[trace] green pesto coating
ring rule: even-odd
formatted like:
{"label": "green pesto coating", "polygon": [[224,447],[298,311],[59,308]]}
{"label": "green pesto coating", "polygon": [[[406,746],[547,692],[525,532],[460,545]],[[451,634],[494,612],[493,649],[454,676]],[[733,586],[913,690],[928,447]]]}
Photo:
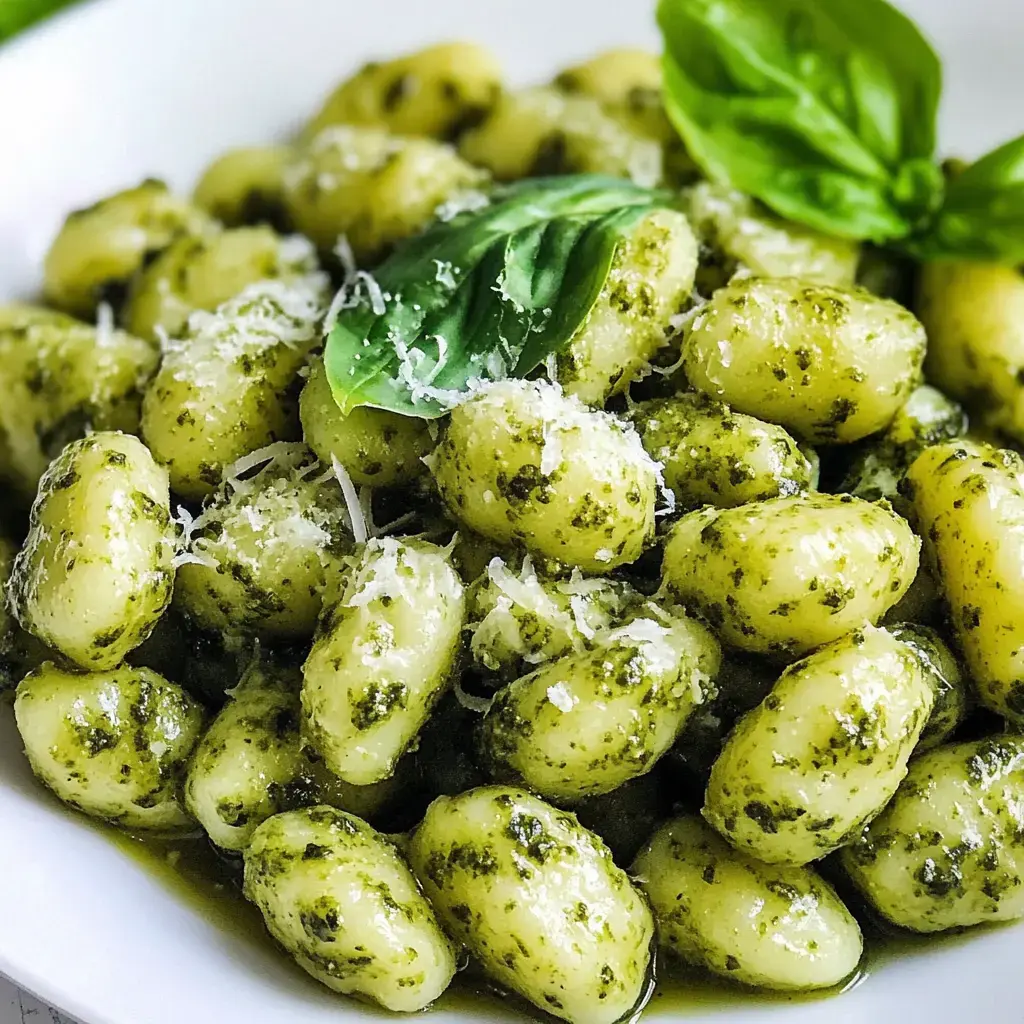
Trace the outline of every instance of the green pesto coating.
{"label": "green pesto coating", "polygon": [[842,864],[852,881],[874,908],[895,925],[926,933],[1024,917],[1024,859],[1020,839],[1024,829],[1024,740],[1014,735],[1000,735],[937,748],[915,759],[891,803],[841,855]]}
{"label": "green pesto coating", "polygon": [[693,509],[708,504],[724,509],[770,498],[791,496],[812,489],[812,464],[794,439],[782,428],[733,411],[726,404],[701,393],[693,392],[642,403],[631,414],[644,446],[653,459],[662,464],[666,486],[675,494],[677,509]]}
{"label": "green pesto coating", "polygon": [[572,651],[581,651],[591,646],[596,634],[608,628],[643,599],[625,582],[586,578],[577,571],[569,579],[555,579],[537,571],[528,554],[508,564],[499,556],[493,557],[467,593],[467,628],[470,633],[470,652],[474,663],[482,669],[509,678],[516,678],[542,663]]}
{"label": "green pesto coating", "polygon": [[536,87],[503,95],[482,123],[466,132],[460,139],[459,150],[464,159],[488,170],[500,181],[510,181],[526,177],[592,173],[628,178],[643,186],[655,186],[663,179],[663,151],[658,140],[646,136],[603,107],[597,99],[583,95],[573,95],[552,87]]}
{"label": "green pesto coating", "polygon": [[265,223],[278,227],[284,222],[283,199],[283,172],[292,152],[289,146],[279,145],[233,149],[216,158],[204,171],[195,188],[194,203],[229,228]]}
{"label": "green pesto coating", "polygon": [[714,693],[713,681],[722,660],[718,643],[706,629],[694,620],[672,617],[652,607],[626,624],[599,636],[591,653],[568,653],[506,686],[496,697],[482,724],[482,747],[498,776],[520,781],[546,798],[562,803],[611,792],[629,780],[647,773],[671,746],[693,712]]}
{"label": "green pesto coating", "polygon": [[325,805],[276,815],[261,824],[245,853],[245,893],[259,908],[271,934],[307,973],[335,992],[355,995],[394,1011],[412,1012],[425,1008],[445,991],[456,970],[455,952],[399,851],[390,841],[359,818]]}
{"label": "green pesto coating", "polygon": [[325,481],[323,468],[302,444],[282,446],[275,458],[254,474],[227,482],[214,494],[191,529],[190,559],[178,568],[174,604],[196,625],[211,631],[260,636],[265,639],[301,639],[313,636],[328,580],[342,570],[341,558],[352,544],[348,516],[337,481],[332,476]]}
{"label": "green pesto coating", "polygon": [[912,650],[921,663],[925,679],[932,688],[934,696],[933,709],[915,750],[915,756],[947,742],[968,716],[972,703],[969,687],[956,656],[937,631],[923,625],[902,623],[888,628],[890,633]]}
{"label": "green pesto coating", "polygon": [[[52,657],[52,653],[45,645],[22,628],[10,608],[7,601],[3,598],[0,602],[0,695],[15,688],[22,678],[30,671]],[[0,535],[0,595],[6,595],[8,586],[18,549],[14,543],[6,537]]]}
{"label": "green pesto coating", "polygon": [[1024,597],[1024,464],[1018,454],[965,440],[927,448],[915,461],[906,475],[903,489],[912,506],[916,527],[924,538],[926,559],[939,583],[949,610],[949,620],[965,661],[965,666],[983,705],[1017,724],[1024,722],[1024,632],[1019,613]]}
{"label": "green pesto coating", "polygon": [[317,359],[311,366],[309,376],[300,396],[299,409],[304,441],[327,466],[335,456],[357,486],[394,486],[408,483],[426,471],[422,459],[434,447],[426,421],[370,407],[357,407],[344,415],[334,400],[321,359]]}
{"label": "green pesto coating", "polygon": [[139,432],[141,394],[156,371],[159,355],[152,345],[105,324],[96,328],[42,307],[15,304],[0,307],[0,386],[5,400],[0,405],[0,478],[14,490],[19,500],[30,504],[43,471],[67,443],[83,436],[91,430],[122,430],[130,434]]}
{"label": "green pesto coating", "polygon": [[308,770],[309,764],[302,752],[300,740],[299,674],[260,664],[251,667],[223,709],[215,717],[192,754],[184,787],[184,805],[218,847],[233,851],[245,851],[256,828],[273,814],[318,801]]}
{"label": "green pesto coating", "polygon": [[314,274],[318,269],[313,249],[307,240],[298,236],[282,237],[265,225],[224,230],[211,230],[199,235],[181,237],[168,247],[133,280],[125,311],[126,327],[136,336],[153,341],[166,337],[180,337],[194,311],[212,311],[256,282],[270,280],[292,281]]}
{"label": "green pesto coating", "polygon": [[201,734],[202,708],[178,686],[150,670],[125,667],[105,672],[87,673],[65,671],[48,661],[25,677],[16,691],[15,716],[26,754],[36,776],[66,804],[86,814],[129,829],[168,832],[187,830],[192,822],[178,798],[187,758]]}
{"label": "green pesto coating", "polygon": [[386,61],[372,61],[339,84],[305,129],[305,136],[313,137],[326,127],[337,125],[377,126],[400,135],[421,136],[450,140],[482,119],[500,96],[502,87],[500,66],[492,53],[481,45],[465,42],[449,42],[432,46]]}
{"label": "green pesto coating", "polygon": [[1018,442],[1024,441],[1024,388],[1021,375],[1024,368],[1024,280],[1018,267],[982,262],[939,261],[926,263],[921,269],[916,303],[929,340],[926,368],[928,379],[952,397],[984,411],[989,424]]}
{"label": "green pesto coating", "polygon": [[104,198],[91,206],[69,214],[47,253],[44,266],[44,292],[47,303],[76,316],[94,318],[99,302],[106,301],[119,305],[130,280],[147,262],[181,236],[196,236],[212,229],[212,223],[200,209],[171,194],[163,182],[147,179],[137,186]]}
{"label": "green pesto coating", "polygon": [[825,285],[848,287],[854,285],[860,254],[859,243],[825,235],[806,227],[780,218],[751,198],[724,185],[701,181],[685,193],[687,211],[705,248],[698,277],[698,290],[707,298],[737,275],[773,278],[791,277]]}
{"label": "green pesto coating", "polygon": [[212,312],[193,313],[184,336],[166,344],[160,369],[146,393],[142,407],[142,434],[157,460],[167,467],[174,492],[197,502],[213,493],[227,468],[237,460],[276,441],[298,440],[300,434],[295,396],[299,372],[311,348],[318,343],[324,280],[317,274],[295,282],[266,281],[251,285]]}
{"label": "green pesto coating", "polygon": [[830,885],[809,867],[764,864],[731,847],[696,815],[687,815],[669,821],[654,835],[631,868],[653,905],[661,946],[691,964],[743,984],[782,991],[804,991],[836,986],[856,970],[864,947],[859,926]]}
{"label": "green pesto coating", "polygon": [[654,929],[650,909],[602,842],[568,814],[519,789],[491,785],[435,800],[409,842],[409,861],[449,934],[462,943],[496,982],[518,993],[548,1014],[575,1024],[614,1024],[640,1006],[648,993],[648,970]]}
{"label": "green pesto coating", "polygon": [[122,433],[98,432],[68,445],[43,475],[30,518],[28,535],[17,557],[7,591],[11,607],[21,626],[83,669],[113,669],[148,636],[170,600],[174,577],[174,533],[170,519],[167,475],[137,438]]}
{"label": "green pesto coating", "polygon": [[960,406],[932,387],[924,385],[914,391],[889,425],[881,434],[864,442],[839,489],[867,500],[887,499],[902,512],[908,507],[905,499],[899,494],[898,487],[910,465],[924,449],[964,435],[967,429],[967,418]]}
{"label": "green pesto coating", "polygon": [[889,801],[907,770],[907,764],[932,710],[934,695],[915,654],[885,630],[865,626],[787,668],[762,703],[739,721],[712,769],[702,813],[709,823],[734,846],[768,863],[807,864],[848,843]]}
{"label": "green pesto coating", "polygon": [[788,498],[778,498],[726,510],[706,509],[686,515],[674,528],[665,547],[663,571],[667,591],[687,605],[699,610],[724,641],[743,650],[785,658],[799,655],[838,638],[867,621],[875,623],[903,596],[917,572],[919,541],[906,522],[884,504],[873,504],[848,496],[811,494]]}
{"label": "green pesto coating", "polygon": [[552,85],[570,96],[584,96],[598,101],[606,113],[640,137],[657,143],[662,149],[665,184],[680,185],[693,181],[698,172],[679,135],[667,116],[662,98],[662,74],[660,58],[653,52],[632,48],[618,48],[601,52],[583,63],[564,69],[553,80]]}
{"label": "green pesto coating", "polygon": [[351,561],[340,600],[326,611],[316,640],[304,664],[302,692],[303,731],[328,768],[348,783],[362,786],[391,777],[399,757],[408,749],[450,681],[464,623],[464,590],[445,550],[423,540],[373,539]]}
{"label": "green pesto coating", "polygon": [[632,382],[649,373],[652,358],[668,344],[671,317],[685,308],[691,299],[697,262],[697,242],[685,216],[677,211],[661,209],[648,214],[632,228],[627,238],[617,246],[606,282],[591,311],[568,345],[554,359],[555,378],[568,394],[576,396],[589,405],[600,408],[614,394],[625,391]]}
{"label": "green pesto coating", "polygon": [[605,573],[637,559],[653,535],[658,483],[658,467],[646,454],[632,428],[608,414],[587,410],[577,399],[563,395],[559,386],[539,381],[507,380],[491,386],[454,410],[432,459],[432,470],[442,498],[455,519],[491,540],[504,544],[522,543],[529,551],[593,573]]}
{"label": "green pesto coating", "polygon": [[297,150],[284,172],[284,196],[287,213],[297,229],[323,251],[332,251],[341,235],[346,237],[354,255],[361,265],[373,266],[397,243],[419,231],[434,217],[435,210],[453,194],[481,186],[487,176],[461,159],[450,146],[425,138],[408,138],[390,134],[381,128],[346,125],[327,126]]}
{"label": "green pesto coating", "polygon": [[734,410],[782,425],[799,438],[816,443],[851,443],[886,427],[920,381],[925,349],[925,331],[911,313],[890,300],[880,299],[863,290],[835,288],[794,278],[769,279],[751,278],[736,281],[716,292],[695,318],[684,342],[684,369],[691,386],[727,402]]}

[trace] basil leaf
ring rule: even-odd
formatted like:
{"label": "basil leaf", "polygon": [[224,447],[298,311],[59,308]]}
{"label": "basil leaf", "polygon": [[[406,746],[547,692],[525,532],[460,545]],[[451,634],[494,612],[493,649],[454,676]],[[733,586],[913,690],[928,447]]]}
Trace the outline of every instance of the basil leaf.
{"label": "basil leaf", "polygon": [[620,179],[583,175],[523,181],[494,190],[487,206],[438,221],[397,249],[372,275],[381,292],[374,301],[366,293],[354,308],[342,310],[326,342],[325,367],[334,397],[343,413],[363,404],[427,419],[444,415],[471,387],[473,381],[525,375],[568,343],[588,316],[606,281],[617,246],[639,220],[669,198]]}
{"label": "basil leaf", "polygon": [[658,16],[665,42],[665,99],[667,111],[692,156],[708,176],[758,198],[781,215],[838,236],[879,241],[905,237],[935,209],[941,196],[942,176],[932,160],[941,82],[941,63],[911,21],[883,0],[660,0]]}
{"label": "basil leaf", "polygon": [[1024,264],[1024,135],[1001,146],[955,176],[947,187],[944,203],[929,229],[922,237],[910,240],[903,248],[919,257],[927,259],[960,259],[983,260],[1014,265]]}

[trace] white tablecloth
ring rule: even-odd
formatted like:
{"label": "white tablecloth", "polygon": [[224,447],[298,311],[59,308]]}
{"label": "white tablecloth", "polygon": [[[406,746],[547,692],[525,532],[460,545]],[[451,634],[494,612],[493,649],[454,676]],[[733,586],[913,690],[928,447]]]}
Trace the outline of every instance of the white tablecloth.
{"label": "white tablecloth", "polygon": [[0,975],[0,1024],[73,1024],[70,1020],[57,1012],[47,1007],[31,996],[22,992],[14,985]]}

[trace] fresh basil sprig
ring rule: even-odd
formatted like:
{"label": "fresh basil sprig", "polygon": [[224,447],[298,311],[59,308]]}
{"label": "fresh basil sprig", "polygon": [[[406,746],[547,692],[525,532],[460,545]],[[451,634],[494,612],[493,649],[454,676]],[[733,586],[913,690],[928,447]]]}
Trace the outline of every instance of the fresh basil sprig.
{"label": "fresh basil sprig", "polygon": [[1024,264],[1024,135],[1003,145],[957,174],[948,184],[944,203],[927,231],[921,237],[908,240],[904,248],[922,259],[964,258],[1018,265]]}
{"label": "fresh basil sprig", "polygon": [[474,381],[525,375],[569,342],[590,312],[607,279],[616,248],[639,219],[668,202],[668,197],[625,180],[589,175],[529,180],[495,189],[486,205],[435,222],[420,235],[404,243],[374,271],[372,281],[350,308],[341,309],[325,347],[325,367],[334,397],[343,412],[364,404],[422,418],[440,417],[458,402]]}
{"label": "fresh basil sprig", "polygon": [[695,161],[708,176],[754,196],[781,215],[833,235],[888,244],[931,258],[977,258],[1019,262],[1024,231],[1024,148],[1018,139],[984,158],[946,188],[934,158],[937,114],[942,82],[940,61],[914,24],[886,0],[659,0],[658,17],[665,43],[665,103],[668,114]]}

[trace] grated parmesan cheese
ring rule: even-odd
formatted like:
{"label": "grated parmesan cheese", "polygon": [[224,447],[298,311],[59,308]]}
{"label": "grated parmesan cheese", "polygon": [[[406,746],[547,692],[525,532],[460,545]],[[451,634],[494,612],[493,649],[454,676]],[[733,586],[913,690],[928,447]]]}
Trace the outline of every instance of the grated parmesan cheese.
{"label": "grated parmesan cheese", "polygon": [[332,452],[332,467],[340,485],[348,512],[353,536],[357,544],[365,544],[369,538],[369,531],[355,486],[350,476],[336,456]]}
{"label": "grated parmesan cheese", "polygon": [[463,688],[461,678],[457,675],[452,689],[458,703],[467,710],[480,714],[488,714],[495,698],[488,698],[478,697],[468,693]]}

